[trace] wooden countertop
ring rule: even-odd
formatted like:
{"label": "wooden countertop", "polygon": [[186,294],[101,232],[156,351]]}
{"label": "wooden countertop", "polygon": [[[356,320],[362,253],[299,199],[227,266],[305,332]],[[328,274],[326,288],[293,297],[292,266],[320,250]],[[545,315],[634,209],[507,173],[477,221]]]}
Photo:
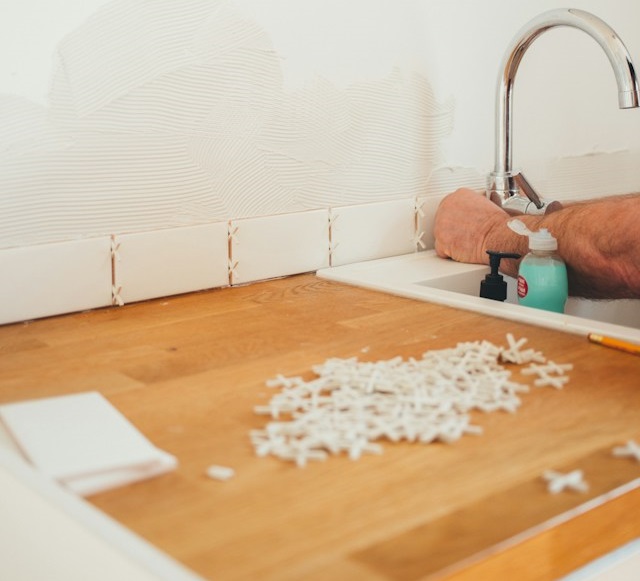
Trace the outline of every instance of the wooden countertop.
{"label": "wooden countertop", "polygon": [[[640,535],[640,463],[611,457],[612,447],[640,437],[640,358],[588,343],[585,338],[325,281],[308,274],[241,287],[229,288],[26,323],[0,327],[0,403],[98,389],[158,446],[177,456],[181,465],[175,473],[93,496],[90,502],[207,579],[398,581],[437,579],[488,579],[551,580]],[[575,364],[566,389],[537,388],[522,396],[523,404],[517,413],[474,414],[474,422],[484,427],[484,435],[465,437],[454,444],[384,444],[384,454],[353,461],[340,456],[302,468],[279,460],[255,456],[247,434],[266,422],[252,410],[271,395],[264,382],[278,374],[311,376],[310,367],[331,357],[358,357],[364,361],[421,355],[425,350],[452,347],[458,342],[484,339],[504,345],[506,332],[529,339],[529,344],[557,362]],[[549,495],[540,474],[546,469],[584,469],[590,492]],[[238,474],[224,483],[206,478],[205,469],[212,464],[232,466]]]}

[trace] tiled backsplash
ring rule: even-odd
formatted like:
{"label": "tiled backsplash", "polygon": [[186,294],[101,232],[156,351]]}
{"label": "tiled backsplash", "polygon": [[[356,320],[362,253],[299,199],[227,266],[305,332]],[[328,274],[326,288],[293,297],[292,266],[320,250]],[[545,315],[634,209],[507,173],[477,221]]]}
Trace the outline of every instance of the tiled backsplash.
{"label": "tiled backsplash", "polygon": [[126,234],[0,250],[0,264],[5,282],[0,289],[0,324],[10,323],[111,305],[121,305],[142,300],[314,271],[328,266],[409,253],[426,247],[424,233],[433,217],[428,218],[422,210],[422,206],[435,207],[437,198],[400,200],[218,222],[203,225]]}

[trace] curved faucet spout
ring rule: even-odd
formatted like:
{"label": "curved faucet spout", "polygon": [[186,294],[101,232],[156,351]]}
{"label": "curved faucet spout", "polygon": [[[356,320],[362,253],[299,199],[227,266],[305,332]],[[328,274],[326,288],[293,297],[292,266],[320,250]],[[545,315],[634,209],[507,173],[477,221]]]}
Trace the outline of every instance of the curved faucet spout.
{"label": "curved faucet spout", "polygon": [[[489,177],[487,196],[495,202],[507,209],[511,206],[519,213],[524,207],[528,213],[543,213],[548,208],[523,177],[513,173],[512,162],[512,94],[516,74],[521,61],[528,48],[536,38],[549,29],[561,26],[567,26],[583,30],[598,42],[606,54],[613,68],[618,88],[618,100],[620,108],[640,107],[640,87],[632,60],[625,46],[612,28],[599,18],[588,12],[576,9],[559,9],[546,12],[533,19],[522,28],[507,51],[501,67],[501,73],[498,84],[496,110],[496,129],[495,170]],[[526,182],[527,188],[519,187],[518,182]],[[516,196],[524,197],[524,200],[510,199]]]}

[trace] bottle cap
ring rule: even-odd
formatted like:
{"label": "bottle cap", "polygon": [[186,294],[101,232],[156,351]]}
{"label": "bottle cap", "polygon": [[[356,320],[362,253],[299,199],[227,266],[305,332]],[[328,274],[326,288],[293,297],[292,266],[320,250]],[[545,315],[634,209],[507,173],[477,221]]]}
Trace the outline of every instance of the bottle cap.
{"label": "bottle cap", "polygon": [[558,246],[557,239],[551,235],[548,229],[542,228],[538,231],[534,232],[530,230],[523,222],[517,219],[507,222],[510,229],[519,234],[528,236],[529,240],[529,248],[532,250],[545,250],[550,251],[557,250]]}

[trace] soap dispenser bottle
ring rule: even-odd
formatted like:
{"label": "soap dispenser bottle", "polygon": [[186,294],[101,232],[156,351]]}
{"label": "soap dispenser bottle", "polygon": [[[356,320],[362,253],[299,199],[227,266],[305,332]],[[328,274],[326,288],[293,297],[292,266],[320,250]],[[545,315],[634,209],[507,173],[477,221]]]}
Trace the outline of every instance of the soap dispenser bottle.
{"label": "soap dispenser bottle", "polygon": [[480,286],[480,297],[504,302],[507,298],[507,284],[502,275],[499,274],[500,262],[502,258],[508,258],[519,259],[522,255],[511,253],[504,253],[490,250],[486,250],[487,254],[489,255],[490,273],[486,275]]}
{"label": "soap dispenser bottle", "polygon": [[545,227],[536,232],[530,231],[522,221],[515,219],[508,223],[509,227],[518,234],[525,235],[529,237],[529,252],[522,260],[519,266],[517,285],[518,302],[522,305],[546,310],[554,312],[563,313],[568,294],[568,283],[566,266],[562,259],[557,255],[557,241]]}

